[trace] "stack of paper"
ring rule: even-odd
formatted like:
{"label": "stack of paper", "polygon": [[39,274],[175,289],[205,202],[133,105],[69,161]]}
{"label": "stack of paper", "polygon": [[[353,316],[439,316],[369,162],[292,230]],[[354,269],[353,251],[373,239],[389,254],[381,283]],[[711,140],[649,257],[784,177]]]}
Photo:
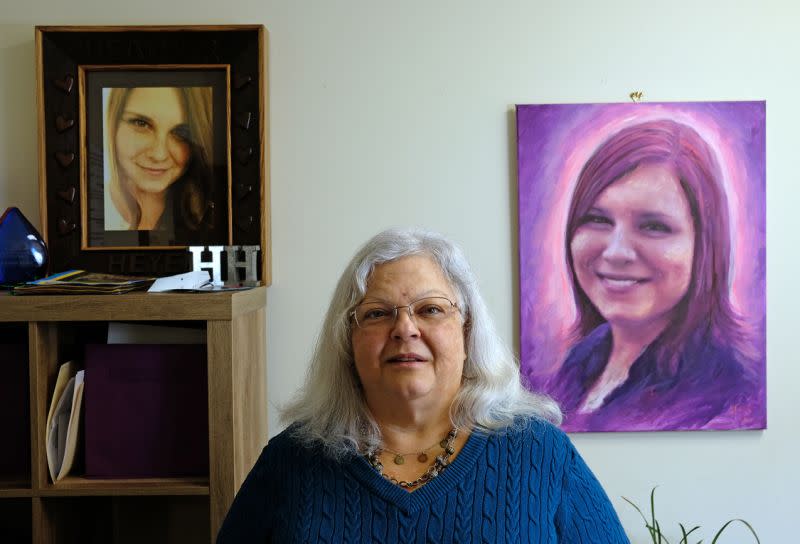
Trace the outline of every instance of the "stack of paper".
{"label": "stack of paper", "polygon": [[87,272],[83,270],[72,270],[56,274],[17,286],[12,289],[13,294],[22,295],[57,294],[119,294],[137,290],[145,289],[152,284],[155,278],[145,278]]}
{"label": "stack of paper", "polygon": [[53,483],[62,479],[69,473],[74,463],[76,450],[78,445],[78,433],[80,425],[80,416],[84,385],[84,371],[75,372],[75,365],[71,360],[60,367],[47,419],[46,430],[46,449],[49,472]]}

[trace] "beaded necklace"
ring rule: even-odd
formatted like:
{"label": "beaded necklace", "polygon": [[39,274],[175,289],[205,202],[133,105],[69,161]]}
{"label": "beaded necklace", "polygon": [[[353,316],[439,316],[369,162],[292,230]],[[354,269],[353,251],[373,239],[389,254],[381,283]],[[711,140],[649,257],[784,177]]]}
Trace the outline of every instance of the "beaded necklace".
{"label": "beaded necklace", "polygon": [[427,462],[429,458],[428,457],[427,452],[435,446],[438,445],[443,449],[446,447],[447,437],[433,444],[422,450],[416,452],[402,453],[384,447],[382,451],[394,454],[393,462],[397,465],[401,465],[405,463],[405,456],[411,455],[417,452],[417,461],[421,463]]}
{"label": "beaded necklace", "polygon": [[[379,456],[383,449],[377,448],[370,450],[365,454],[366,458],[372,467],[382,476],[393,483],[407,489],[412,489],[418,486],[424,485],[437,476],[450,464],[449,460],[455,449],[453,445],[458,432],[456,428],[452,428],[444,439],[438,443],[444,449],[443,453],[435,457],[433,464],[418,478],[410,482],[403,480],[398,481],[396,478],[383,472],[383,465],[380,461]],[[409,455],[407,454],[399,454],[385,448],[385,451],[399,455]],[[403,462],[398,463],[396,456],[394,462],[397,464],[403,464]],[[422,452],[420,456],[426,451],[430,449],[430,447]]]}

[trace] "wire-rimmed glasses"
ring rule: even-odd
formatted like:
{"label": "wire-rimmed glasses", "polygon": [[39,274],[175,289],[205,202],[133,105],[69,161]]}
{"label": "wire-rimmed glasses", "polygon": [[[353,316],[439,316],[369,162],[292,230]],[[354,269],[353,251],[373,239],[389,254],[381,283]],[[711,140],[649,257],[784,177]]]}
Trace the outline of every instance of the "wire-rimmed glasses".
{"label": "wire-rimmed glasses", "polygon": [[397,318],[399,309],[406,309],[410,318],[419,326],[435,325],[446,320],[455,313],[459,312],[458,305],[445,297],[434,296],[421,298],[406,305],[392,305],[387,302],[371,301],[362,303],[356,306],[350,314],[358,327],[362,328],[384,327],[393,325]]}

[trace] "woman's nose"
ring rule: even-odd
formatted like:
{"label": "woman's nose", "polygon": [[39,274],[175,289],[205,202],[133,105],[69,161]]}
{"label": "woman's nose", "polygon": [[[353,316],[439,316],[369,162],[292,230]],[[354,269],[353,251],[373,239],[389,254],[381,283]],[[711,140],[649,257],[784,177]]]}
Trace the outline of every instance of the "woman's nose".
{"label": "woman's nose", "polygon": [[409,307],[399,307],[393,324],[391,333],[392,338],[399,339],[414,338],[419,337],[420,333],[419,329],[415,320],[413,317]]}
{"label": "woman's nose", "polygon": [[167,140],[168,136],[166,135],[156,135],[149,150],[149,156],[154,160],[162,161],[167,159],[169,155],[168,144]]}
{"label": "woman's nose", "polygon": [[633,261],[636,257],[636,252],[632,244],[631,238],[624,228],[618,227],[613,230],[601,257],[613,264],[622,264]]}

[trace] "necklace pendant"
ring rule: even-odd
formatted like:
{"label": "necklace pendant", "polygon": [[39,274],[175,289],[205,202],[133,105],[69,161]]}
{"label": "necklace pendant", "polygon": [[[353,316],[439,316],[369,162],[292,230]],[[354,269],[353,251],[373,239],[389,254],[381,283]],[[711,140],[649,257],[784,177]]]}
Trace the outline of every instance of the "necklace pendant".
{"label": "necklace pendant", "polygon": [[427,462],[428,461],[428,457],[426,453],[425,452],[421,452],[417,457],[418,462],[423,463]]}
{"label": "necklace pendant", "polygon": [[393,462],[397,465],[403,465],[405,461],[404,456],[400,454],[398,454],[394,457]]}

